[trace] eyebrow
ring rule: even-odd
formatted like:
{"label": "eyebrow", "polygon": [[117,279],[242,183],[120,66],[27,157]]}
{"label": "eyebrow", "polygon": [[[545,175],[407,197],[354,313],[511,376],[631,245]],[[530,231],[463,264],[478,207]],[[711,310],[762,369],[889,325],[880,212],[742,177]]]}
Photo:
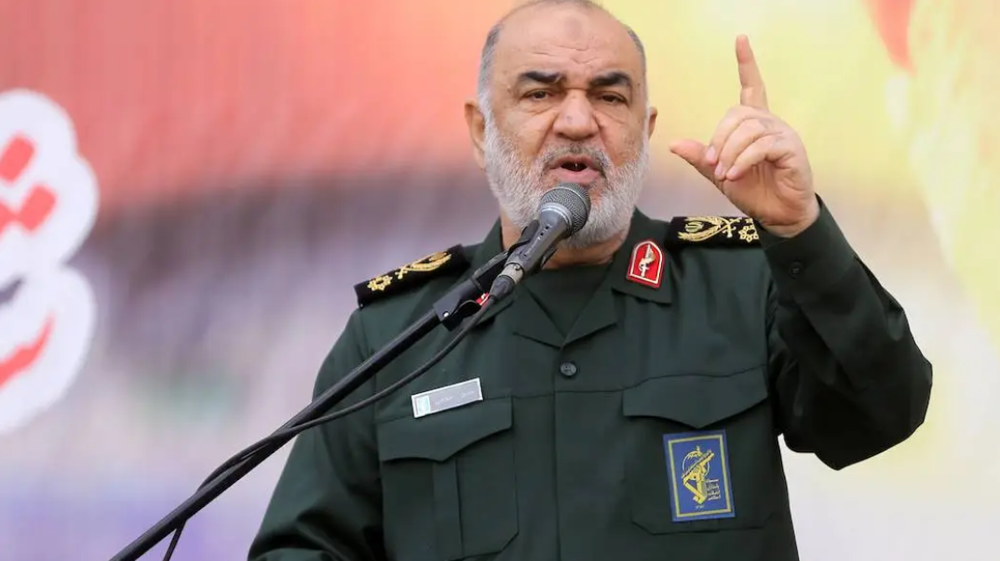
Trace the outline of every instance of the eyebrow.
{"label": "eyebrow", "polygon": [[551,85],[557,83],[563,79],[563,74],[556,72],[546,72],[534,70],[521,73],[518,77],[516,82],[519,87],[527,83],[538,83],[547,85]]}
{"label": "eyebrow", "polygon": [[630,89],[633,87],[632,79],[625,73],[620,71],[612,71],[600,75],[592,79],[590,83],[590,88],[599,88],[613,86],[624,86]]}
{"label": "eyebrow", "polygon": [[[611,71],[599,75],[590,80],[589,88],[599,88],[613,86],[625,86],[631,90],[633,87],[633,81],[629,75],[620,71]],[[558,83],[564,79],[563,73],[555,72],[548,72],[533,70],[519,74],[516,82],[519,87],[527,83],[538,83],[548,85],[553,85]]]}

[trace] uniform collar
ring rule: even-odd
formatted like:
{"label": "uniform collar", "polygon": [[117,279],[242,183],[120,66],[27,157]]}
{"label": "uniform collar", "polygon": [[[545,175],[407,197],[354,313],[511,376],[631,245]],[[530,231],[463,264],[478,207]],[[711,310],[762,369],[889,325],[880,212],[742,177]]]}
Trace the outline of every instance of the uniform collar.
{"label": "uniform collar", "polygon": [[[637,209],[633,211],[628,233],[625,240],[615,253],[605,278],[595,296],[596,301],[590,303],[590,307],[597,307],[594,325],[587,326],[586,313],[582,318],[584,325],[576,326],[588,332],[598,329],[612,318],[613,306],[611,299],[611,291],[629,295],[638,299],[663,304],[671,304],[669,260],[664,248],[668,224],[653,220]],[[629,279],[628,275],[636,247],[646,241],[654,243],[660,254],[660,286],[652,287]],[[503,250],[501,225],[498,219],[471,256],[471,270],[477,269]],[[521,286],[513,294],[493,306],[481,321],[485,321],[500,312],[521,296]],[[571,339],[586,335],[586,333],[577,333]]]}
{"label": "uniform collar", "polygon": [[470,270],[473,271],[484,265],[492,258],[504,250],[502,244],[502,232],[500,219],[497,219],[483,240],[478,245],[471,256],[471,263]]}
{"label": "uniform collar", "polygon": [[[633,296],[639,299],[664,304],[671,304],[671,295],[669,261],[664,245],[667,233],[667,223],[655,221],[636,209],[633,213],[627,237],[615,254],[605,284],[615,291]],[[641,259],[645,253],[644,241],[653,245],[652,252],[659,252],[659,260],[653,265],[659,273],[659,287],[653,287],[630,279],[629,275],[635,251],[639,249],[641,254],[635,257]]]}

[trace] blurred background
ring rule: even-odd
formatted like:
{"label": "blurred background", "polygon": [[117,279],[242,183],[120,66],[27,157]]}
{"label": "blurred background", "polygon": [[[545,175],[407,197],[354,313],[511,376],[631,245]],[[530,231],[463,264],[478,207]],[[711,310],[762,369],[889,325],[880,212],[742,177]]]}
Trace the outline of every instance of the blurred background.
{"label": "blurred background", "polygon": [[[188,496],[219,462],[274,429],[307,404],[317,368],[354,306],[352,284],[446,246],[479,241],[495,219],[496,207],[473,161],[460,105],[474,90],[479,48],[492,21],[514,4],[510,1],[408,0],[0,0],[0,560],[105,560]],[[990,534],[1000,522],[1000,407],[1000,302],[995,240],[1000,239],[1000,116],[990,102],[1000,84],[1000,35],[993,30],[1000,4],[983,0],[713,0],[685,1],[608,0],[603,3],[639,33],[648,47],[652,96],[661,113],[653,144],[653,168],[640,207],[655,217],[733,211],[717,192],[666,150],[670,140],[684,136],[707,138],[739,92],[732,44],[737,33],[749,33],[768,86],[772,109],[800,132],[810,152],[819,189],[858,252],[906,308],[916,336],[935,367],[935,388],[927,423],[910,441],[864,464],[834,473],[809,456],[785,454],[802,559],[813,561],[996,559]],[[187,527],[175,560],[240,560],[244,556],[287,452],[285,448],[204,511]]]}

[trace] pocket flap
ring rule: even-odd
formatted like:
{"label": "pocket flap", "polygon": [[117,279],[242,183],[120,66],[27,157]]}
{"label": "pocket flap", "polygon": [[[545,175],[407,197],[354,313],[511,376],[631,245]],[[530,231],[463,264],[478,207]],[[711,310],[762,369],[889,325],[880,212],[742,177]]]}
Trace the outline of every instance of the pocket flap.
{"label": "pocket flap", "polygon": [[377,430],[379,454],[382,461],[410,458],[443,461],[464,448],[491,435],[512,428],[511,397],[504,397],[474,403],[458,408],[429,415],[421,418],[406,417],[380,424]]}
{"label": "pocket flap", "polygon": [[623,414],[628,417],[657,417],[679,422],[694,428],[702,428],[745,411],[765,400],[768,395],[763,368],[758,367],[728,376],[670,376],[650,379],[624,391],[623,400]]}

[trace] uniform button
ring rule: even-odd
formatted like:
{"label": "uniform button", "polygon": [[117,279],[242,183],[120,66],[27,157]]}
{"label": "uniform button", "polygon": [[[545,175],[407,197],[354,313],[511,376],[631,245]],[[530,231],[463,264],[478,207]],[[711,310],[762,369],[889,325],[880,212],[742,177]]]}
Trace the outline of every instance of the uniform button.
{"label": "uniform button", "polygon": [[789,273],[792,278],[797,278],[801,273],[803,268],[800,262],[793,262],[789,269]]}
{"label": "uniform button", "polygon": [[575,364],[571,362],[565,362],[560,365],[559,369],[561,374],[567,377],[573,377],[577,372],[577,368]]}

